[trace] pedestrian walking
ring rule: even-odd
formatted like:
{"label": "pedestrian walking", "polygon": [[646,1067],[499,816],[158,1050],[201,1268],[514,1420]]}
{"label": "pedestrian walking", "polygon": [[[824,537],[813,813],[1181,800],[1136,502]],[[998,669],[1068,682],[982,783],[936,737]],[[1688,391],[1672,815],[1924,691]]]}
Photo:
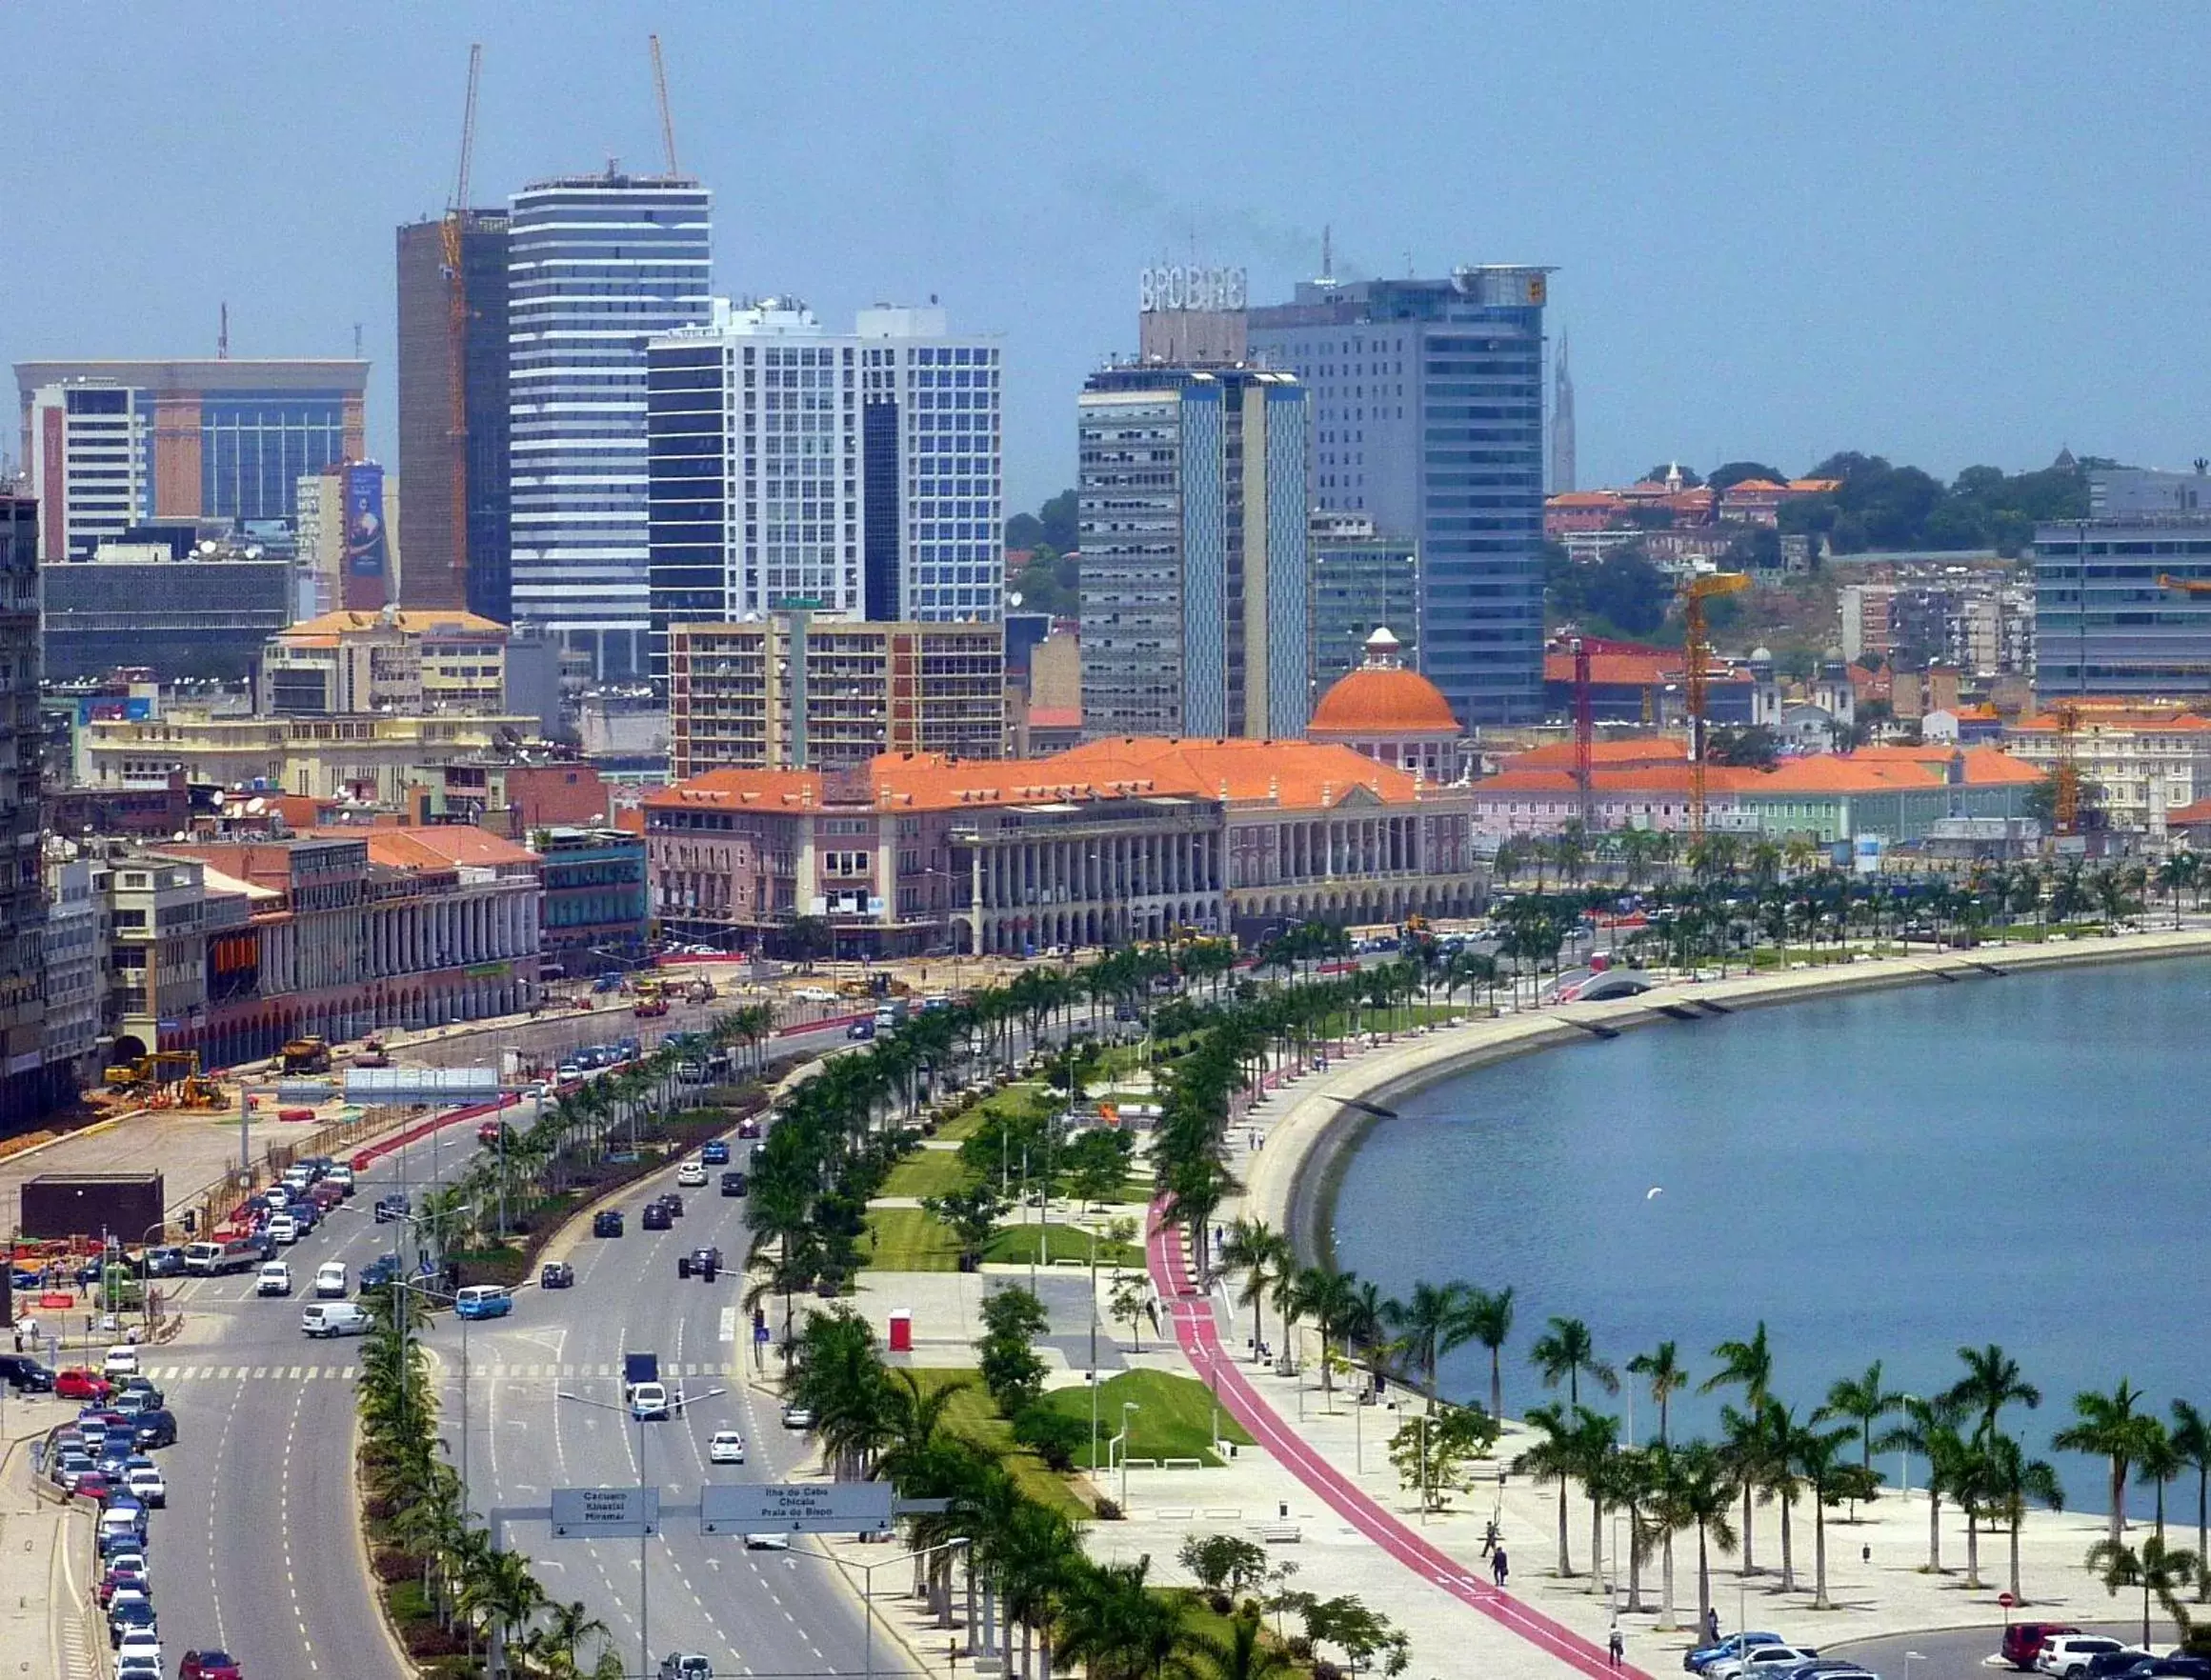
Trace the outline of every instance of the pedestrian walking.
{"label": "pedestrian walking", "polygon": [[1495,1586],[1501,1590],[1508,1585],[1509,1564],[1506,1548],[1500,1543],[1496,1548],[1492,1555],[1491,1565]]}
{"label": "pedestrian walking", "polygon": [[1720,1626],[1716,1608],[1708,1607],[1706,1611],[1704,1632],[1705,1642],[1709,1645],[1718,1644],[1720,1637]]}
{"label": "pedestrian walking", "polygon": [[1624,1650],[1624,1641],[1621,1630],[1617,1623],[1610,1630],[1608,1637],[1608,1650],[1609,1666],[1616,1670],[1621,1668]]}

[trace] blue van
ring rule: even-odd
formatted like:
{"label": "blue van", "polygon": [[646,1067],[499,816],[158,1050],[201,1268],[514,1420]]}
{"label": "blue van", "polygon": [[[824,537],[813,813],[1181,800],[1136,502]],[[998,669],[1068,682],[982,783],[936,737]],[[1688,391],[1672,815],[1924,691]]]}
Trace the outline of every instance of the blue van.
{"label": "blue van", "polygon": [[510,1290],[502,1286],[480,1285],[462,1288],[455,1297],[455,1312],[458,1317],[472,1320],[492,1318],[508,1315],[513,1307]]}

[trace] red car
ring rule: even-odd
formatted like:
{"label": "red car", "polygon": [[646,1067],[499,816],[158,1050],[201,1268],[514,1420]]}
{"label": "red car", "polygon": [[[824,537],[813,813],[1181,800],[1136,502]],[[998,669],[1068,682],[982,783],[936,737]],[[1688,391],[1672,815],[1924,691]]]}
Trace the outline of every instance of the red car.
{"label": "red car", "polygon": [[2077,1634],[2080,1630],[2073,1625],[2052,1622],[2020,1621],[2007,1624],[2002,1634],[2000,1653],[2003,1660],[2017,1670],[2032,1671],[2035,1668],[2040,1650],[2048,1639],[2055,1636]]}
{"label": "red car", "polygon": [[134,1590],[151,1594],[149,1579],[143,1570],[132,1569],[110,1569],[102,1577],[97,1590],[98,1602],[105,1608],[118,1590]]}
{"label": "red car", "polygon": [[485,1121],[479,1125],[476,1135],[481,1145],[495,1145],[500,1142],[507,1129],[501,1121],[493,1119]]}
{"label": "red car", "polygon": [[113,1386],[104,1377],[89,1370],[74,1368],[57,1372],[53,1391],[57,1398],[106,1402]]}
{"label": "red car", "polygon": [[740,1139],[758,1139],[761,1135],[761,1126],[756,1120],[748,1119],[740,1123],[737,1134]]}
{"label": "red car", "polygon": [[235,1660],[226,1652],[218,1650],[186,1651],[178,1672],[178,1680],[242,1680],[242,1672]]}
{"label": "red car", "polygon": [[111,1490],[109,1479],[100,1471],[89,1470],[80,1475],[74,1488],[69,1490],[76,1497],[87,1499],[96,1504],[104,1502]]}

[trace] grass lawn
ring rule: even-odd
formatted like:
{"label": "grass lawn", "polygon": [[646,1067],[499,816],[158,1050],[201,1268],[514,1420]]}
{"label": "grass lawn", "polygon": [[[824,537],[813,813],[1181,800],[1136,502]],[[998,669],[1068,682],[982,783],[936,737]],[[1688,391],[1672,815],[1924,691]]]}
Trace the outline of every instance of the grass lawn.
{"label": "grass lawn", "polygon": [[878,1193],[885,1196],[924,1198],[949,1193],[964,1188],[974,1177],[954,1150],[923,1149],[894,1165]]}
{"label": "grass lawn", "polygon": [[[1194,1378],[1149,1370],[1127,1371],[1109,1379],[1099,1387],[1100,1449],[1103,1452],[1105,1437],[1117,1430],[1122,1402],[1134,1402],[1141,1409],[1131,1415],[1130,1456],[1138,1459],[1195,1458],[1211,1467],[1222,1461],[1212,1452],[1212,1395],[1204,1384]],[[1086,1388],[1053,1390],[1042,1403],[1088,1426],[1091,1399]],[[1252,1439],[1223,1409],[1219,1417],[1222,1440],[1249,1445]],[[1078,1465],[1087,1465],[1090,1450],[1086,1438],[1075,1456]]]}
{"label": "grass lawn", "polygon": [[866,1214],[867,1234],[860,1245],[863,1267],[894,1271],[952,1271],[957,1270],[958,1245],[952,1230],[918,1209],[874,1209]]}
{"label": "grass lawn", "polygon": [[[1231,1648],[1233,1637],[1231,1617],[1215,1612],[1201,1592],[1193,1588],[1156,1588],[1152,1590],[1180,1608],[1182,1625],[1188,1631],[1216,1643],[1224,1649]],[[1311,1673],[1310,1666],[1291,1661],[1288,1666],[1276,1671],[1290,1680],[1300,1680]],[[1276,1647],[1272,1620],[1263,1619],[1262,1646]]]}
{"label": "grass lawn", "polygon": [[[1000,1227],[984,1250],[986,1262],[1027,1265],[1033,1256],[1044,1263],[1079,1257],[1087,1266],[1090,1255],[1090,1232],[1083,1228],[1053,1222],[1040,1227],[1036,1225]],[[1097,1242],[1096,1260],[1101,1269],[1115,1266],[1140,1267],[1145,1257],[1141,1249],[1135,1244],[1116,1244],[1101,1236]]]}
{"label": "grass lawn", "polygon": [[1034,1453],[1015,1444],[1009,1427],[973,1370],[917,1369],[911,1373],[927,1393],[964,1378],[971,1385],[955,1394],[947,1406],[944,1422],[947,1430],[999,1458],[1025,1493],[1044,1505],[1073,1518],[1087,1518],[1091,1512],[1064,1479],[1052,1472]]}
{"label": "grass lawn", "polygon": [[962,1142],[980,1129],[988,1115],[998,1112],[1025,1110],[1047,1101],[1044,1086],[1036,1082],[1021,1082],[1008,1087],[968,1107],[957,1115],[940,1125],[935,1135],[939,1140]]}

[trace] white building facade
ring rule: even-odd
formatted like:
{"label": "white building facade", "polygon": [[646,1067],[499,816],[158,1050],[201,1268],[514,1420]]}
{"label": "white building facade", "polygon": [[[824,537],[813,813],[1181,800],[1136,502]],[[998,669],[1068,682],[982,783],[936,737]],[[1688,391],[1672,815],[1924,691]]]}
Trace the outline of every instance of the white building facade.
{"label": "white building facade", "polygon": [[600,677],[641,674],[646,663],[647,608],[646,341],[653,334],[706,321],[710,310],[711,192],[692,179],[610,173],[533,183],[513,198],[509,273],[513,612],[590,654]]}
{"label": "white building facade", "polygon": [[111,381],[71,381],[39,387],[30,393],[28,419],[31,481],[39,499],[39,554],[44,563],[90,560],[102,543],[119,540],[127,529],[151,516],[151,415],[133,388]]}

